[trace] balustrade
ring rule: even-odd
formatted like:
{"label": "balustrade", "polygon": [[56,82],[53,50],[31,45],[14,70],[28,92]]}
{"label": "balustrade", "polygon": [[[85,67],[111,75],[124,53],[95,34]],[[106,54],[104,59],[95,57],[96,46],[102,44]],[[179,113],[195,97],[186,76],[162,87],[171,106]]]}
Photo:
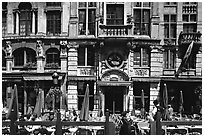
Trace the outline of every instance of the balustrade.
{"label": "balustrade", "polygon": [[183,5],[183,13],[197,13],[197,5]]}
{"label": "balustrade", "polygon": [[117,26],[119,25],[112,26],[114,25],[108,26],[110,25],[104,26],[106,25],[101,25],[99,26],[101,30],[101,33],[99,35],[114,36],[123,36],[130,35],[129,30],[130,30],[132,26],[130,25],[123,25]]}
{"label": "balustrade", "polygon": [[203,35],[199,32],[192,32],[190,33],[181,33],[179,37],[179,45],[183,43],[189,43],[193,40],[195,42],[200,42],[201,40],[201,35]]}

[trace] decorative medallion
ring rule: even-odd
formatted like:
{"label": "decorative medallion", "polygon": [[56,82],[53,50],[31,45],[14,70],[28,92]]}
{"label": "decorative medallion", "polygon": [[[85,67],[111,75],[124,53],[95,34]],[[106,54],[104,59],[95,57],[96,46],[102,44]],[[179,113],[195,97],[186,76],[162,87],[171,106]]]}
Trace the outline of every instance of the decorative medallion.
{"label": "decorative medallion", "polygon": [[120,54],[116,53],[113,53],[109,55],[106,61],[107,66],[110,68],[121,68],[123,65],[123,60]]}

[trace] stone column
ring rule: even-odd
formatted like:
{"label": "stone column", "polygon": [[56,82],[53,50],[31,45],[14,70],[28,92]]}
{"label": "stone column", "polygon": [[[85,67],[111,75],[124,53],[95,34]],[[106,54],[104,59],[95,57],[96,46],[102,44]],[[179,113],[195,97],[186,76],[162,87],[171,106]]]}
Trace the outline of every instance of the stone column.
{"label": "stone column", "polygon": [[200,50],[197,55],[196,53],[196,76],[202,76],[202,53]]}
{"label": "stone column", "polygon": [[16,34],[19,35],[19,11],[17,9],[16,14]]}
{"label": "stone column", "polygon": [[161,53],[159,52],[157,47],[155,46],[153,46],[151,52],[151,59],[150,63],[151,61],[150,68],[151,68],[150,71],[150,76],[154,77],[158,77],[162,75],[163,75],[163,63],[162,65],[163,61],[163,57]]}
{"label": "stone column", "polygon": [[41,40],[37,40],[36,46],[37,58],[36,56],[37,60],[37,73],[44,73],[44,61],[45,57],[42,55],[44,54],[43,51],[43,44]]}
{"label": "stone column", "polygon": [[40,35],[45,35],[46,33],[46,14],[44,8],[45,10],[45,2],[38,2],[38,13],[37,11],[38,17],[38,24],[37,22],[38,26],[38,30],[37,34]]}
{"label": "stone column", "polygon": [[32,10],[32,33],[34,36],[35,32],[35,10]]}
{"label": "stone column", "polygon": [[67,72],[67,41],[60,41],[60,52],[61,66],[61,72]]}
{"label": "stone column", "polygon": [[69,12],[70,10],[70,6],[69,8],[70,4],[69,2],[62,2],[62,34],[60,35],[67,36],[68,34],[68,26],[69,22],[68,24],[69,20],[70,16],[69,18],[70,14]]}
{"label": "stone column", "polygon": [[105,96],[103,92],[101,92],[99,93],[100,97],[100,103],[101,101],[100,105],[102,106],[100,106],[102,110],[102,115],[105,116]]}
{"label": "stone column", "polygon": [[78,60],[78,55],[77,48],[80,46],[75,42],[69,42],[68,47],[68,75],[71,76],[77,76],[77,72]]}
{"label": "stone column", "polygon": [[78,110],[78,105],[77,98],[78,100],[77,96],[78,92],[77,94],[77,82],[73,82],[69,81],[68,84],[68,92],[67,97],[68,95],[67,99],[68,97],[67,101],[68,105],[68,109],[70,110],[74,108],[76,110]]}

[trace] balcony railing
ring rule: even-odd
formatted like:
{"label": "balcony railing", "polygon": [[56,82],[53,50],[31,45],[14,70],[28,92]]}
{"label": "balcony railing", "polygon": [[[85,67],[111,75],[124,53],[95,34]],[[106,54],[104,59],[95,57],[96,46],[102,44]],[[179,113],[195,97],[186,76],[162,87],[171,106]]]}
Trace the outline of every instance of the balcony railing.
{"label": "balcony railing", "polygon": [[130,34],[132,26],[133,25],[101,25],[100,24],[99,29],[100,27],[99,36],[123,36],[132,35]]}
{"label": "balcony railing", "polygon": [[191,5],[183,5],[183,11],[184,15],[186,12],[187,14],[192,13],[197,13],[197,5],[195,4]]}
{"label": "balcony railing", "polygon": [[197,43],[201,43],[201,35],[203,35],[199,32],[197,32],[185,33],[181,32],[179,36],[179,37],[178,41],[179,45],[187,43],[191,43],[189,42],[193,41]]}

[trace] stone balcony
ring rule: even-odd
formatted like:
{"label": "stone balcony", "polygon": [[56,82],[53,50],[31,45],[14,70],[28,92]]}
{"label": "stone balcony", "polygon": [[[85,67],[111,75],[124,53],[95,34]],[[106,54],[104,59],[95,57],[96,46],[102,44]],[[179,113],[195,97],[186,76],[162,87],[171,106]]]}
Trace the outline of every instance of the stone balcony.
{"label": "stone balcony", "polygon": [[178,41],[179,45],[185,44],[189,44],[193,41],[198,44],[200,43],[200,45],[202,41],[200,40],[202,40],[201,37],[202,34],[199,32],[193,32],[185,33],[181,32],[179,36],[179,37]]}
{"label": "stone balcony", "polygon": [[181,11],[185,14],[187,14],[192,13],[190,14],[194,13],[192,14],[197,13],[197,4],[192,4],[190,5],[183,5],[183,11]]}
{"label": "stone balcony", "polygon": [[193,47],[192,51],[193,49],[193,52],[197,53],[198,51],[201,47],[202,43],[202,39],[201,35],[203,35],[199,32],[197,32],[185,33],[181,32],[179,36],[178,42],[179,48],[179,58],[183,58],[183,57],[185,54],[188,47],[193,40],[194,42]]}
{"label": "stone balcony", "polygon": [[100,25],[99,28],[99,37],[126,37],[132,35],[132,25]]}

